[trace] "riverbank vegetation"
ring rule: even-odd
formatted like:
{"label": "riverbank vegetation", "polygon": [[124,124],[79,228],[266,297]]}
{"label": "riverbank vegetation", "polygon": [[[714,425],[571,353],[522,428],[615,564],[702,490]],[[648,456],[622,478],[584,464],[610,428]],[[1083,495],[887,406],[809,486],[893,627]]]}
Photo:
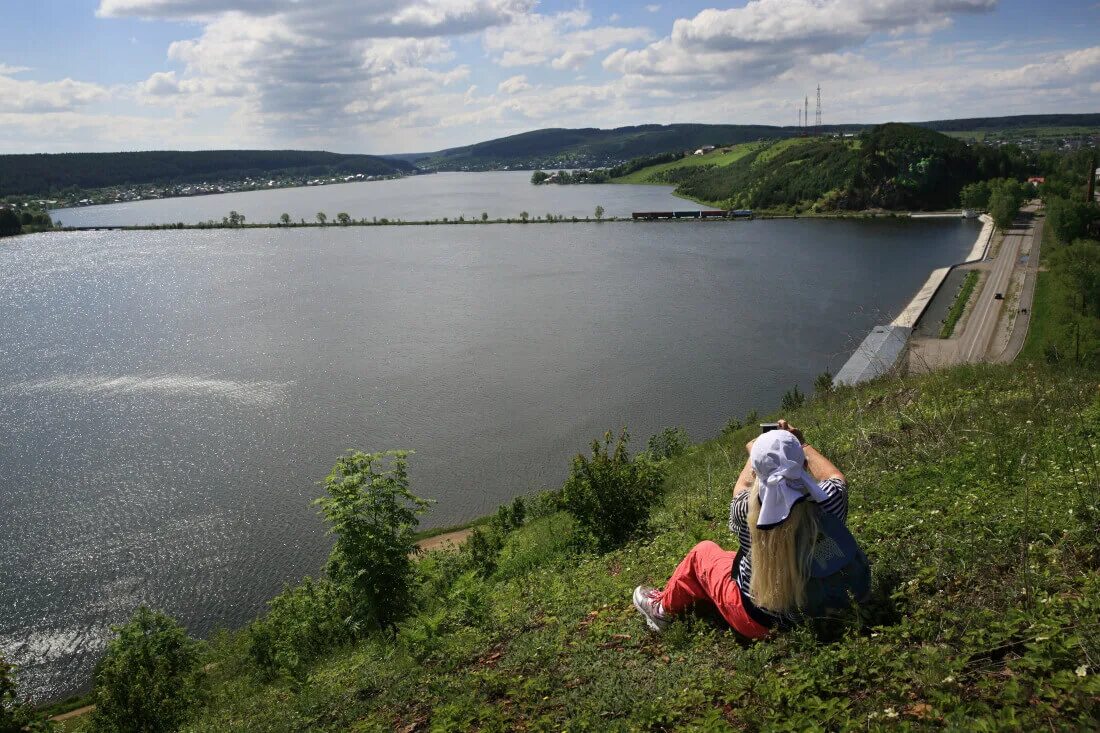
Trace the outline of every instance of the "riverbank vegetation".
{"label": "riverbank vegetation", "polygon": [[[638,457],[603,442],[575,464],[570,481],[606,482],[632,485],[653,498],[642,522],[603,543],[581,519],[598,503],[553,490],[506,506],[457,552],[429,552],[412,566],[407,611],[394,625],[357,624],[350,587],[331,574],[286,590],[251,628],[211,639],[198,662],[207,670],[201,700],[192,704],[183,730],[717,730],[877,729],[891,727],[1004,730],[1088,728],[1100,712],[1100,540],[1096,537],[1100,423],[1095,371],[1041,360],[1001,366],[965,366],[924,376],[885,379],[860,388],[821,389],[786,416],[806,430],[808,439],[843,468],[852,486],[850,525],[872,561],[875,586],[871,602],[832,623],[800,628],[760,643],[744,644],[705,614],[676,623],[662,636],[650,634],[630,604],[630,590],[639,583],[661,584],[689,547],[704,538],[735,544],[726,527],[729,493],[758,417],[733,420],[721,436],[696,445],[658,438]],[[658,470],[662,480],[655,495],[645,474]],[[375,496],[370,480],[348,498]]]}
{"label": "riverbank vegetation", "polygon": [[15,236],[20,234],[44,231],[54,228],[54,224],[47,212],[30,209],[18,211],[13,208],[0,208],[0,237]]}
{"label": "riverbank vegetation", "polygon": [[978,271],[969,271],[966,276],[944,321],[939,334],[939,338],[950,338],[970,299],[978,280]]}

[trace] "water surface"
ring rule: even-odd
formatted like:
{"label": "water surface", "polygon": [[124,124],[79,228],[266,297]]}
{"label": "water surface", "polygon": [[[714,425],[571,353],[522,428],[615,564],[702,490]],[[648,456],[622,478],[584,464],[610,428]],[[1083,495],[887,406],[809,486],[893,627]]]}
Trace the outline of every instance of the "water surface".
{"label": "water surface", "polygon": [[141,601],[178,616],[196,635],[247,622],[282,585],[318,571],[331,543],[310,502],[337,455],[345,449],[415,448],[411,469],[414,492],[438,501],[428,525],[472,519],[516,495],[561,484],[571,456],[605,429],[628,425],[640,444],[663,426],[682,425],[698,440],[716,433],[729,418],[775,407],[783,391],[839,366],[872,325],[895,316],[934,268],[961,259],[972,245],[978,226],[962,221],[789,221],[784,221],[49,233],[15,238],[0,244],[0,548],[0,649],[20,665],[28,691],[50,698],[82,688],[113,624],[123,621]]}
{"label": "water surface", "polygon": [[219,221],[234,210],[244,214],[248,222],[277,222],[284,211],[295,221],[314,222],[317,212],[324,212],[331,221],[342,211],[357,219],[385,218],[417,221],[451,218],[480,219],[483,212],[491,218],[518,218],[526,210],[532,218],[550,216],[593,216],[596,205],[603,205],[607,216],[629,216],[632,211],[683,209],[699,209],[697,204],[672,196],[672,186],[602,184],[596,185],[530,185],[530,171],[470,173],[440,173],[389,180],[151,200],[128,203],[55,210],[51,216],[68,226],[138,225]]}

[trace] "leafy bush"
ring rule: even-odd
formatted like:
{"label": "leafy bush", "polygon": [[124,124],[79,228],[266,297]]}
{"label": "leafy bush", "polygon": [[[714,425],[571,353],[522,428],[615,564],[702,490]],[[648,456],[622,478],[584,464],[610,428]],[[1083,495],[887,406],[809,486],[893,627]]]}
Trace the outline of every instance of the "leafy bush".
{"label": "leafy bush", "polygon": [[418,517],[430,503],[412,494],[409,488],[406,450],[367,454],[355,451],[338,459],[333,471],[325,478],[324,483],[328,496],[316,500],[337,539],[326,569],[328,576],[336,582],[345,585],[350,591],[351,616],[356,627],[391,628],[410,610],[413,600],[410,590],[414,564],[410,558],[416,548],[414,531],[418,523]]}
{"label": "leafy bush", "polygon": [[0,733],[14,733],[45,731],[51,730],[51,725],[45,720],[44,716],[37,713],[32,706],[19,700],[13,666],[7,663],[4,658],[0,656]]}
{"label": "leafy bush", "polygon": [[652,457],[658,459],[667,459],[680,455],[690,446],[691,442],[687,432],[681,427],[667,427],[661,432],[651,436],[647,444],[647,453]]}
{"label": "leafy bush", "polygon": [[781,407],[784,412],[789,412],[801,408],[805,403],[805,396],[796,384],[792,389],[785,392],[782,398]]}
{"label": "leafy bush", "polygon": [[815,378],[814,385],[814,392],[815,396],[819,396],[826,395],[832,391],[834,387],[833,380],[833,376],[830,372],[826,371],[820,374]]}
{"label": "leafy bush", "polygon": [[267,679],[283,676],[293,679],[300,678],[306,666],[320,655],[354,638],[354,628],[351,622],[351,604],[348,590],[327,579],[315,581],[308,577],[299,585],[285,590],[269,602],[269,611],[250,626],[248,632],[249,654],[261,677]]}
{"label": "leafy bush", "polygon": [[629,435],[624,428],[616,442],[609,430],[605,435],[602,443],[598,440],[592,441],[592,458],[579,454],[573,459],[571,473],[563,488],[563,502],[566,508],[576,519],[581,528],[591,537],[599,551],[607,551],[620,546],[648,519],[650,509],[659,497],[663,476],[663,464],[643,454],[632,460],[627,450]]}
{"label": "leafy bush", "polygon": [[495,570],[499,553],[503,546],[503,539],[500,532],[491,527],[479,527],[470,534],[463,546],[463,552],[468,557],[470,566],[482,577],[489,577]]}
{"label": "leafy bush", "polygon": [[92,719],[92,726],[95,731],[127,732],[173,731],[188,718],[202,694],[205,680],[200,661],[199,643],[188,636],[184,628],[172,618],[141,605],[128,623],[113,628],[116,637],[109,643],[106,654],[96,669],[94,699],[96,707]]}
{"label": "leafy bush", "polygon": [[1047,226],[1051,227],[1057,240],[1061,243],[1067,244],[1086,235],[1089,223],[1100,216],[1100,212],[1095,204],[1058,197],[1053,197],[1047,203]]}

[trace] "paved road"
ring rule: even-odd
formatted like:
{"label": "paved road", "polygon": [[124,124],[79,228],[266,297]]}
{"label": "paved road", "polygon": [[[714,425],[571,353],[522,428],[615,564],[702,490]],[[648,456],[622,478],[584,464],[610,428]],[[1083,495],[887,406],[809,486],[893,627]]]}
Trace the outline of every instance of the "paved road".
{"label": "paved road", "polygon": [[1018,305],[1021,311],[1016,316],[1010,337],[1003,352],[991,360],[1000,363],[1009,363],[1015,360],[1023,348],[1029,328],[1040,260],[1040,252],[1045,216],[1034,221],[1033,239],[1030,248]]}
{"label": "paved road", "polygon": [[[1024,240],[1033,238],[1035,231],[1034,206],[1024,208],[1025,216],[1018,217],[1012,229],[1007,230],[999,252],[992,265],[972,312],[968,316],[965,328],[957,346],[958,362],[976,362],[985,360],[995,334],[1005,302],[1003,299],[995,299],[995,293],[1006,293]],[[1030,309],[1030,304],[1020,304]]]}

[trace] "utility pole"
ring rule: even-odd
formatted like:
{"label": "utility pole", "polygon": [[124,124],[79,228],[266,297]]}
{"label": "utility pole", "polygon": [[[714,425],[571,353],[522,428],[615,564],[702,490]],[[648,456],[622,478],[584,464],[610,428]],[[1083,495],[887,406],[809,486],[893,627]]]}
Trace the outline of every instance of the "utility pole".
{"label": "utility pole", "polygon": [[815,126],[817,134],[821,134],[822,120],[821,95],[821,87],[818,83],[816,93],[816,111]]}
{"label": "utility pole", "polygon": [[1095,184],[1097,165],[1097,159],[1095,153],[1090,157],[1087,175],[1086,195],[1085,202],[1090,203],[1094,200],[1095,192]]}

